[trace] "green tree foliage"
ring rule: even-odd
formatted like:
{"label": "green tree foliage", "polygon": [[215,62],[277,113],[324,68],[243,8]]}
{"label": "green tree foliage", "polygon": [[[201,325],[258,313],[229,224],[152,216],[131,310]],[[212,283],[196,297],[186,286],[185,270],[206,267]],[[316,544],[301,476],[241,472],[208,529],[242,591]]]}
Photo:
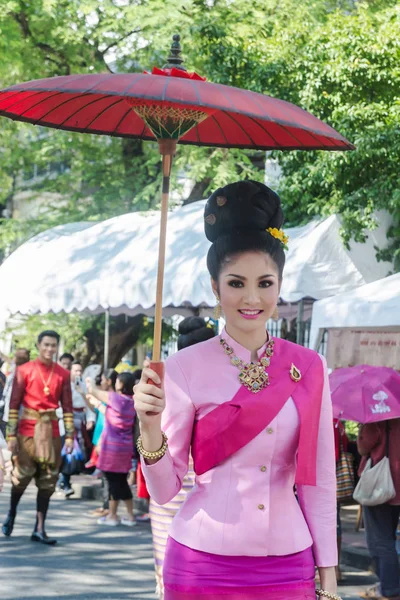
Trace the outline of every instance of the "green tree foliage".
{"label": "green tree foliage", "polygon": [[313,216],[340,213],[344,219],[343,230],[345,243],[352,238],[363,241],[366,231],[375,227],[374,210],[386,208],[393,216],[393,226],[389,232],[389,247],[379,249],[378,257],[395,261],[396,270],[400,268],[400,182],[398,165],[400,157],[400,8],[395,2],[346,3],[306,2],[298,3],[287,0],[276,2],[256,1],[251,4],[238,0],[233,3],[242,17],[236,19],[230,2],[219,2],[211,7],[207,1],[199,0],[194,3],[192,32],[201,48],[198,61],[203,61],[212,80],[231,85],[245,87],[293,102],[308,110],[331,125],[356,144],[358,150],[348,153],[306,152],[274,153],[284,171],[279,190],[284,200],[287,223],[295,225]]}
{"label": "green tree foliage", "polygon": [[[63,172],[60,176],[40,178],[35,192],[40,195],[44,190],[61,193],[67,200],[59,206],[54,206],[35,222],[31,222],[31,233],[57,222],[102,218],[136,209],[145,209],[156,203],[159,173],[159,158],[153,145],[140,142],[34,128],[30,125],[18,124],[2,119],[0,134],[0,203],[11,208],[13,199],[21,174],[29,177],[34,165],[41,173],[52,167],[63,166]],[[2,58],[0,66],[0,80],[2,86],[29,79],[74,73],[87,73],[111,70],[107,57],[114,56],[122,71],[122,61],[117,53],[120,45],[126,50],[125,70],[132,66],[132,57],[142,25],[138,25],[140,15],[135,13],[130,3],[110,0],[92,1],[65,1],[38,0],[31,2],[17,0],[7,2],[0,18],[0,50]],[[18,223],[8,225],[4,243],[12,242],[12,232],[18,240],[23,227]]]}
{"label": "green tree foliage", "polygon": [[400,269],[400,181],[398,165],[400,156],[400,7],[372,13],[363,5],[355,13],[345,16],[338,11],[334,12],[325,24],[315,29],[312,41],[298,48],[290,67],[289,79],[300,81],[293,100],[332,125],[355,143],[357,150],[351,153],[330,153],[318,152],[307,155],[297,152],[282,156],[281,163],[283,168],[282,193],[289,206],[294,208],[296,217],[300,197],[303,210],[310,214],[327,214],[335,212],[342,215],[345,242],[352,238],[363,242],[365,231],[375,226],[374,211],[386,208],[393,216],[393,226],[389,233],[391,242],[388,248],[380,250],[379,256],[395,261],[396,268]]}

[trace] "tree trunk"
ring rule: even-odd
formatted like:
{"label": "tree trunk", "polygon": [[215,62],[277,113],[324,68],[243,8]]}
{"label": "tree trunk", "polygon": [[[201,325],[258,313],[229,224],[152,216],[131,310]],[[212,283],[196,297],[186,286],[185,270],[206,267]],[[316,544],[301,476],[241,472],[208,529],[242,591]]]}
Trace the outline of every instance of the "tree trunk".
{"label": "tree trunk", "polygon": [[183,203],[183,205],[187,205],[203,199],[205,198],[205,193],[211,181],[211,178],[206,178],[201,181],[196,182],[189,195],[187,199]]}
{"label": "tree trunk", "polygon": [[139,338],[139,335],[143,325],[143,315],[137,315],[133,317],[128,317],[125,315],[120,315],[113,318],[111,322],[110,331],[109,365],[114,367],[119,363],[128,350],[135,346]]}
{"label": "tree trunk", "polygon": [[[129,350],[137,343],[143,324],[143,315],[137,315],[133,317],[129,317],[125,315],[119,315],[110,319],[110,334],[108,363],[110,367],[115,367],[126,353]],[[84,369],[90,363],[101,364],[103,367],[104,361],[104,315],[99,315],[88,330],[84,334],[86,339],[87,353],[85,357],[82,361]]]}

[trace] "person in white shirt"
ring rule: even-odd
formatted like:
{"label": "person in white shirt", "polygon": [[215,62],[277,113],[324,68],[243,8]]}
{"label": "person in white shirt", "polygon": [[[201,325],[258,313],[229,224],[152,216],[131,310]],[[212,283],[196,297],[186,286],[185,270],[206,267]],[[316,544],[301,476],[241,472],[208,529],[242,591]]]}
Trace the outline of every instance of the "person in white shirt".
{"label": "person in white shirt", "polygon": [[[90,431],[94,426],[96,419],[96,415],[91,409],[86,400],[86,389],[82,380],[82,366],[79,361],[73,361],[70,372],[71,378],[71,385],[73,409],[75,433],[76,438],[79,444],[84,460],[86,460],[85,434],[85,430]],[[61,471],[58,488],[63,492],[66,497],[73,496],[74,492],[70,482],[71,474],[66,474]]]}
{"label": "person in white shirt", "polygon": [[15,355],[13,360],[2,354],[0,354],[0,358],[10,364],[7,379],[4,386],[4,390],[0,385],[0,421],[1,422],[0,428],[3,434],[5,433],[5,425],[8,421],[9,407],[12,389],[16,368],[30,361],[30,350],[23,348],[19,348],[15,351]]}
{"label": "person in white shirt", "polygon": [[7,449],[7,445],[5,441],[4,437],[1,431],[0,432],[0,492],[4,491],[3,490],[3,486],[5,473],[5,462],[2,451],[3,449]]}

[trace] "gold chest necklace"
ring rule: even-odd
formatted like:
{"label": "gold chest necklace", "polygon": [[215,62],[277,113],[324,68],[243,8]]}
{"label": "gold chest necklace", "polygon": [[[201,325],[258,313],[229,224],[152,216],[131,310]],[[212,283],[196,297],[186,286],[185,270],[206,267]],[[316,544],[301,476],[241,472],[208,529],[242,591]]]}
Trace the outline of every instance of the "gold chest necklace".
{"label": "gold chest necklace", "polygon": [[270,339],[267,343],[265,353],[257,363],[246,363],[237,356],[235,354],[233,348],[229,346],[227,342],[221,336],[220,343],[224,351],[230,358],[231,364],[240,370],[239,377],[238,376],[240,383],[253,393],[257,393],[266,387],[270,384],[268,373],[266,372],[266,368],[270,366],[270,362],[274,352],[274,340]]}
{"label": "gold chest necklace", "polygon": [[54,363],[53,361],[51,372],[46,382],[38,365],[37,368],[38,371],[44,387],[43,386],[43,391],[46,397],[50,395],[50,385],[54,371]]}

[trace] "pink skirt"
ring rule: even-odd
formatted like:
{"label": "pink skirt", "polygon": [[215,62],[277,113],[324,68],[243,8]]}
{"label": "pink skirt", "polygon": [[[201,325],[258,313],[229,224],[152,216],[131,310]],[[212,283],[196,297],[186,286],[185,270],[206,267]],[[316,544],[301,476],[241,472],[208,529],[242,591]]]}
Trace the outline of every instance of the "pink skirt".
{"label": "pink skirt", "polygon": [[291,555],[262,557],[246,556],[223,556],[194,550],[177,542],[169,536],[163,571],[165,591],[164,600],[200,600],[206,597],[225,600],[250,600],[254,599],[283,600],[315,600],[315,565],[311,548]]}

